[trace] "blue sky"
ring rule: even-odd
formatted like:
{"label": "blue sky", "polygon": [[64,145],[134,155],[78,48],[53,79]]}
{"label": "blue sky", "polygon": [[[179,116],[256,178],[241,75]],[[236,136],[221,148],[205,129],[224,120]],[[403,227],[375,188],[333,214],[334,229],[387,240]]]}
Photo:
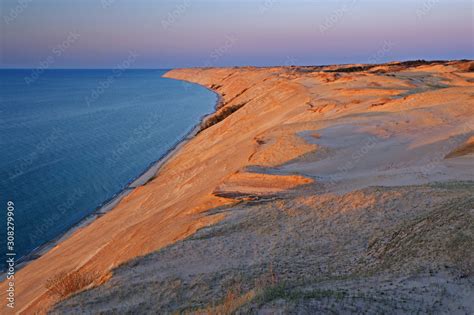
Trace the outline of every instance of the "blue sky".
{"label": "blue sky", "polygon": [[354,0],[331,1],[327,0],[277,0],[235,1],[188,0],[166,1],[138,0],[1,0],[1,44],[0,67],[40,67],[44,65],[53,68],[110,68],[121,64],[132,54],[137,55],[132,66],[138,68],[164,68],[198,66],[322,64],[361,62],[377,62],[412,59],[446,59],[473,58],[473,5],[471,0],[402,0],[398,1]]}

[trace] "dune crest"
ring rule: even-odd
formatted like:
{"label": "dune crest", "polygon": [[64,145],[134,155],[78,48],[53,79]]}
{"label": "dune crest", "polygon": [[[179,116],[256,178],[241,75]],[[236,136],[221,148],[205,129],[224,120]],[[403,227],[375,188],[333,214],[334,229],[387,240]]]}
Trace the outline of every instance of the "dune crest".
{"label": "dune crest", "polygon": [[[474,158],[461,162],[443,158],[461,145],[460,141],[473,133],[474,108],[472,94],[474,76],[471,61],[447,62],[425,62],[317,67],[228,68],[178,69],[168,72],[165,77],[199,83],[221,94],[221,102],[217,111],[203,122],[202,130],[165,163],[152,181],[136,189],[112,210],[88,225],[76,231],[52,250],[28,264],[17,273],[17,311],[26,314],[47,309],[59,300],[49,296],[45,286],[46,280],[61,272],[89,270],[106,275],[116,268],[140,256],[147,255],[191,236],[204,228],[225,220],[229,212],[209,210],[232,207],[241,201],[253,201],[309,186],[314,188],[301,202],[313,206],[317,203],[309,196],[325,193],[324,198],[336,204],[337,195],[377,185],[386,186],[421,185],[437,181],[474,181]],[[302,208],[288,206],[282,200],[275,204],[297,214]],[[381,202],[378,193],[370,191],[366,194],[377,204]],[[373,257],[377,257],[385,245],[379,239]],[[364,208],[367,201],[365,195],[358,199]],[[359,208],[347,205],[353,213]],[[4,298],[5,281],[0,288]]]}

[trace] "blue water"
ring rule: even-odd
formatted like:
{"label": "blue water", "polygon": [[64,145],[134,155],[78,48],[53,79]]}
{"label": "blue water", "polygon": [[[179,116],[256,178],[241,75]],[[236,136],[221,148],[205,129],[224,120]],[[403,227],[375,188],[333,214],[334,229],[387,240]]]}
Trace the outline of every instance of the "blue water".
{"label": "blue water", "polygon": [[17,259],[64,232],[92,212],[100,205],[125,188],[130,181],[145,171],[151,164],[162,156],[190,131],[203,115],[212,111],[216,101],[216,95],[205,88],[192,84],[160,77],[167,71],[161,70],[130,70],[119,72],[115,70],[47,70],[43,72],[35,72],[31,70],[0,70],[0,203],[1,219],[0,254],[6,253],[6,204],[9,199],[15,203],[15,249]]}

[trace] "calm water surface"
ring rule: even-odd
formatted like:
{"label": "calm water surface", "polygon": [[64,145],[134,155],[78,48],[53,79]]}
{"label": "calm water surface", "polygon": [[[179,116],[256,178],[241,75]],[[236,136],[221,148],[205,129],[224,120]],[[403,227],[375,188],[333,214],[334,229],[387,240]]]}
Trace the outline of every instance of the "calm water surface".
{"label": "calm water surface", "polygon": [[[125,188],[128,183],[142,173],[190,131],[203,115],[212,111],[217,98],[214,93],[198,85],[162,78],[166,70],[130,70],[119,72],[115,70],[48,70],[40,73],[29,70],[0,70],[0,203],[2,210],[2,222],[6,222],[7,200],[15,203],[15,251],[18,258],[59,235],[88,215],[104,202]],[[1,254],[6,252],[6,224],[2,223],[2,234],[0,238]]]}

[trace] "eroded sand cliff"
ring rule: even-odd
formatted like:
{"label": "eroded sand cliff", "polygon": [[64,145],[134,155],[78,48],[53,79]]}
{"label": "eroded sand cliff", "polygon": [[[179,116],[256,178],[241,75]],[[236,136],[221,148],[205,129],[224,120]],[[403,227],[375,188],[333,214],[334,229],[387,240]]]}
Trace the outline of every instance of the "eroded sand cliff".
{"label": "eroded sand cliff", "polygon": [[99,286],[56,305],[55,312],[107,311],[152,312],[244,310],[249,311],[282,309],[293,312],[370,309],[383,311],[396,309],[403,299],[407,302],[399,311],[453,310],[472,311],[472,258],[474,191],[474,157],[472,149],[474,122],[473,63],[468,61],[427,63],[415,62],[367,66],[183,69],[169,71],[166,77],[195,82],[213,89],[222,96],[222,103],[216,113],[203,122],[203,130],[168,160],[153,180],[125,197],[113,210],[76,232],[40,258],[31,262],[17,273],[17,311],[29,312],[48,309],[59,298],[48,293],[44,283],[55,274],[77,270],[100,273]]}

